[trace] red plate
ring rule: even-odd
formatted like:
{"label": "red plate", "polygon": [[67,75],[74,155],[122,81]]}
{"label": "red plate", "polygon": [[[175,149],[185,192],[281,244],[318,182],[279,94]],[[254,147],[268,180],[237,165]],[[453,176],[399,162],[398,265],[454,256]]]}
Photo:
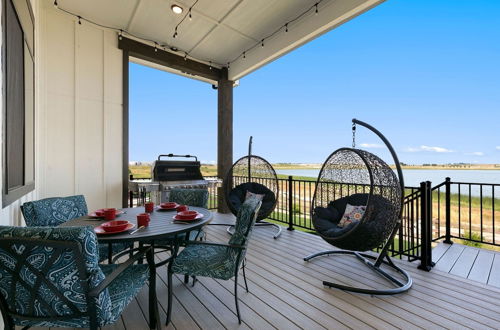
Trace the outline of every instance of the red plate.
{"label": "red plate", "polygon": [[176,203],[175,206],[168,208],[160,206],[162,205],[158,206],[159,211],[160,210],[174,210],[178,207],[180,206],[180,205]]}
{"label": "red plate", "polygon": [[107,232],[103,229],[101,225],[98,226],[94,228],[94,232],[99,235],[109,235],[121,233],[125,232],[135,227],[135,225],[134,223],[130,223],[126,228],[121,231],[111,232]]}
{"label": "red plate", "polygon": [[200,213],[198,213],[195,217],[191,219],[179,218],[177,215],[173,216],[173,218],[175,221],[184,222],[188,222],[198,220],[202,218],[203,218],[204,215]]}
{"label": "red plate", "polygon": [[[104,218],[104,213],[102,216],[98,216],[95,212],[93,212],[88,216],[95,218]],[[116,216],[118,216],[125,213],[125,212],[121,210],[117,210],[116,212]],[[103,211],[103,209],[99,209],[101,210],[96,210],[99,211]]]}

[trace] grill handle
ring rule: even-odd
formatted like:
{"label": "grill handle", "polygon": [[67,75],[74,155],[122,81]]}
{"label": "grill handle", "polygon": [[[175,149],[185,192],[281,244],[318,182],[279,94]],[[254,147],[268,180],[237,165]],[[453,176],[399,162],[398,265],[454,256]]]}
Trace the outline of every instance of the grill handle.
{"label": "grill handle", "polygon": [[198,161],[197,157],[193,155],[175,155],[171,153],[169,154],[165,154],[159,155],[157,160],[159,161],[161,158],[162,157],[179,157],[190,158],[194,158],[196,162],[197,161]]}

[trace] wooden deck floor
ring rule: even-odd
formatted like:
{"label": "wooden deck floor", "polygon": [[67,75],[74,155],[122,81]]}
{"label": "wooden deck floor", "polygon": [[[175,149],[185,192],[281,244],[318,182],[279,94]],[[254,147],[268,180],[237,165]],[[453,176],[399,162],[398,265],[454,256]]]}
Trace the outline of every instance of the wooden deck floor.
{"label": "wooden deck floor", "polygon": [[[500,328],[500,289],[496,288],[436,270],[428,273],[417,269],[417,263],[397,262],[412,274],[414,285],[409,292],[397,296],[381,297],[350,293],[323,287],[322,279],[334,279],[346,284],[359,283],[364,286],[385,286],[386,282],[377,277],[352,257],[320,257],[306,264],[302,259],[305,255],[332,247],[316,236],[296,231],[290,232],[285,230],[279,239],[273,241],[271,228],[263,227],[254,230],[247,257],[248,262],[247,271],[250,293],[244,292],[244,287],[240,286],[240,305],[243,323],[238,325],[234,309],[233,282],[200,278],[195,287],[184,285],[180,276],[174,279],[174,291],[173,320],[168,329],[340,329],[348,328],[363,329],[374,328],[383,329],[446,328],[450,329],[465,328],[477,329]],[[129,305],[119,321],[105,329],[147,329],[147,287],[137,299]],[[165,321],[167,293],[166,280],[166,269],[159,269],[157,288],[160,303],[161,323]],[[208,241],[227,241],[229,237],[223,226],[208,226]],[[216,215],[215,221],[232,220],[225,215]]]}
{"label": "wooden deck floor", "polygon": [[463,245],[455,243],[451,245],[449,244],[440,243],[433,250],[433,260],[436,264],[434,269],[459,276],[468,279],[500,288],[500,252],[482,249]]}

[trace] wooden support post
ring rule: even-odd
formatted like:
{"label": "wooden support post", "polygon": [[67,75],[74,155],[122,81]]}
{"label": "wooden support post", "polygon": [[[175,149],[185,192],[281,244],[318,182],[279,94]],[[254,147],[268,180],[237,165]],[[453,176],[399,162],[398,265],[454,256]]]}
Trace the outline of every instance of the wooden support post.
{"label": "wooden support post", "polygon": [[[226,67],[221,70],[221,77],[218,82],[218,127],[217,172],[218,178],[224,180],[227,173],[232,166],[233,158],[233,81],[228,80],[228,71]],[[218,212],[225,213],[231,213],[226,203],[223,188],[218,188]]]}

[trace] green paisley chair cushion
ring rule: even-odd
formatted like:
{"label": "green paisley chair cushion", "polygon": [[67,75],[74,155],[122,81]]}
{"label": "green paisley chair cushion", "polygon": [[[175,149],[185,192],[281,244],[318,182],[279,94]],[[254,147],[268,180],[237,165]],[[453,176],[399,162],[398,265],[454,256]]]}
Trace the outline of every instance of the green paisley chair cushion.
{"label": "green paisley chair cushion", "polygon": [[[119,274],[117,278],[111,283],[108,289],[111,301],[111,317],[106,324],[110,324],[116,322],[126,307],[134,298],[143,287],[149,278],[149,268],[147,264],[130,265],[126,270]],[[99,265],[106,276],[107,276],[120,265],[115,264],[110,265]]]}
{"label": "green paisley chair cushion", "polygon": [[22,205],[21,209],[25,219],[27,226],[57,226],[69,220],[83,216],[88,214],[87,204],[83,195],[77,195],[76,196],[48,198],[36,201],[27,202]]}
{"label": "green paisley chair cushion", "polygon": [[[172,272],[177,273],[194,276],[203,276],[226,280],[232,278],[238,269],[246,251],[226,245],[190,244],[188,241],[187,245],[172,262]],[[249,198],[242,206],[239,211],[236,221],[234,233],[228,244],[246,246],[254,224],[256,219],[256,214],[261,203],[257,198]]]}
{"label": "green paisley chair cushion", "polygon": [[[27,226],[32,227],[36,226],[43,227],[55,227],[65,222],[88,214],[88,210],[86,201],[83,195],[74,195],[76,196],[47,198],[41,200],[23,203],[21,209],[26,222]],[[113,255],[132,247],[132,244],[128,243],[115,243],[112,247],[112,253]],[[99,261],[105,261],[108,257],[108,244],[99,244],[98,248],[99,254]]]}
{"label": "green paisley chair cushion", "polygon": [[177,204],[208,208],[208,200],[209,194],[207,189],[170,189],[169,201],[179,203]]}
{"label": "green paisley chair cushion", "polygon": [[[27,247],[23,245],[13,245],[11,249],[0,249],[0,290],[10,309],[21,315],[28,315],[28,303],[33,293],[27,288],[18,283],[13,297],[11,297],[11,284],[16,276],[32,287],[35,276],[27,267],[15,268],[18,263],[14,257],[14,253],[19,256],[26,252],[26,261],[36,269],[42,269],[51,257],[53,252],[52,248],[44,247],[42,242],[40,246],[35,247],[30,251],[26,251]],[[96,236],[91,227],[67,227],[63,228],[41,227],[1,227],[0,228],[0,238],[29,238],[76,242],[80,243],[84,263],[89,276],[90,288],[96,287],[105,277],[98,264],[97,253],[97,241]],[[77,277],[78,270],[74,254],[68,250],[60,255],[46,273],[53,285],[82,312],[87,311],[87,304],[84,289]],[[63,301],[43,284],[38,291],[32,316],[41,317],[49,315],[48,305],[60,315],[71,315],[72,311]],[[97,316],[100,324],[111,318],[111,301],[108,290],[104,290],[98,297],[96,303],[98,307]],[[70,320],[62,321],[57,325],[73,327],[82,322],[71,324]],[[31,321],[14,320],[17,325],[23,326],[30,325]],[[40,326],[53,326],[48,324],[36,322]],[[12,301],[16,302],[13,306]]]}
{"label": "green paisley chair cushion", "polygon": [[173,263],[172,270],[174,273],[187,274],[194,276],[205,276],[224,280],[228,280],[234,276],[237,265],[236,262],[239,250],[225,246],[195,244],[191,245],[188,245],[175,259]]}
{"label": "green paisley chair cushion", "polygon": [[[96,256],[97,244],[96,236],[90,227],[65,227],[59,228],[37,227],[0,227],[0,238],[17,237],[79,242],[86,271],[89,276],[89,288],[92,289],[99,285],[118,265],[105,265],[99,266]],[[20,255],[27,252],[26,259],[35,269],[42,269],[52,255],[53,249],[48,247],[43,247],[43,242],[39,247],[35,247],[31,251],[26,251],[26,246],[13,244],[14,251],[0,249],[0,292],[8,303],[10,309],[21,315],[28,315],[28,303],[32,296],[33,291],[17,283],[14,297],[10,297],[10,286],[14,276],[18,276],[31,288],[34,284],[34,274],[26,267],[22,267],[17,273],[13,273],[17,263],[12,253]],[[114,323],[119,317],[123,310],[148,280],[149,270],[147,265],[133,265],[128,268],[116,278],[98,297],[96,301],[97,318],[99,326],[103,326]],[[86,302],[84,289],[78,279],[78,271],[73,252],[67,251],[58,257],[46,273],[51,283],[82,312],[86,312],[88,307]],[[40,317],[49,316],[48,305],[61,316],[72,314],[71,310],[56,294],[43,284],[37,292],[32,316]],[[60,327],[90,327],[89,316],[61,320],[23,320],[14,318],[14,323],[19,326]],[[11,298],[14,298],[15,304],[11,304]]]}
{"label": "green paisley chair cushion", "polygon": [[254,226],[256,220],[255,217],[255,210],[259,208],[260,203],[260,199],[252,197],[246,200],[238,212],[236,220],[234,233],[230,239],[229,244],[241,245],[246,246],[248,238],[250,235]]}

